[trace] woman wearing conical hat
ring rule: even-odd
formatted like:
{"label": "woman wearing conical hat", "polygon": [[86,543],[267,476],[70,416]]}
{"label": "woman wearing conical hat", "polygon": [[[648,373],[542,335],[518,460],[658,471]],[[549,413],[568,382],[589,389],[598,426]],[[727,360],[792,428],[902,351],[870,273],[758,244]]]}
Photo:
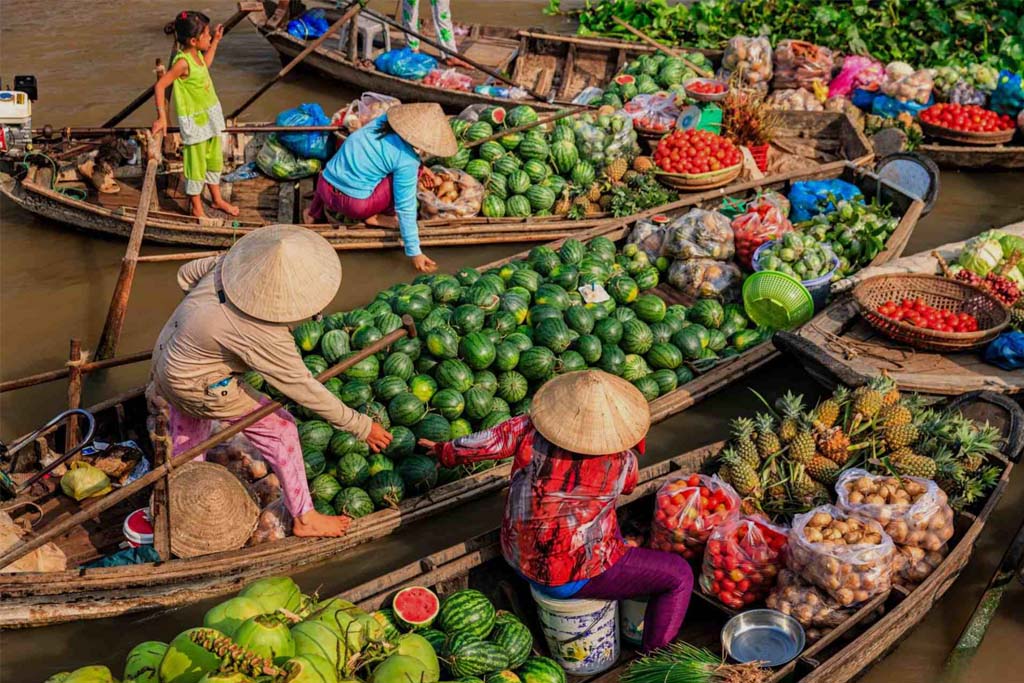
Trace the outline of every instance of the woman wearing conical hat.
{"label": "woman wearing conical hat", "polygon": [[430,189],[438,180],[426,167],[421,167],[421,155],[444,157],[455,155],[459,146],[440,106],[435,103],[416,103],[395,106],[347,137],[339,150],[326,165],[319,179],[314,198],[304,219],[308,223],[323,222],[325,208],[350,220],[364,220],[367,224],[394,227],[397,219],[405,252],[417,270],[428,273],[436,270],[436,263],[420,251],[417,217],[417,190],[419,185]]}
{"label": "woman wearing conical hat", "polygon": [[[240,378],[246,371],[255,370],[290,400],[315,412],[335,428],[353,433],[376,452],[388,445],[392,435],[368,417],[347,407],[312,376],[297,350],[289,326],[319,313],[336,296],[343,272],[335,251],[323,237],[303,227],[278,225],[258,229],[241,238],[223,257],[212,257],[187,263],[178,272],[178,283],[187,294],[164,327],[154,348],[151,391],[168,403],[169,427],[175,454],[183,452],[210,436],[213,420],[230,423],[246,416],[269,399],[252,391]],[[307,482],[295,421],[283,408],[243,431],[278,476],[285,504],[294,519],[293,533],[298,536],[341,536],[349,525],[349,518],[324,515],[314,510]]]}
{"label": "woman wearing conical hat", "polygon": [[594,369],[559,376],[542,385],[533,398],[529,414],[513,418],[494,428],[445,443],[421,442],[447,467],[487,460],[513,458],[511,481],[501,531],[503,557],[540,593],[556,599],[618,599],[650,595],[644,624],[643,651],[664,647],[676,636],[685,616],[693,586],[693,574],[686,560],[675,554],[640,548],[626,548],[616,519],[616,498],[633,490],[638,478],[637,453],[643,454],[645,436],[650,424],[649,405],[641,393],[628,381]]}

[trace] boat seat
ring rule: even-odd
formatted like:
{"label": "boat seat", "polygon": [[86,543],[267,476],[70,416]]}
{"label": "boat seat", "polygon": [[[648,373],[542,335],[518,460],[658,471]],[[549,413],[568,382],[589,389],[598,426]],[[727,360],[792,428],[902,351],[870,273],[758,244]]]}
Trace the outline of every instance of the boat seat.
{"label": "boat seat", "polygon": [[[383,46],[385,51],[391,51],[390,35],[386,24],[380,20],[367,15],[359,14],[356,21],[357,41],[357,58],[372,60],[374,56],[374,46],[380,36],[383,35]],[[341,29],[338,44],[338,50],[347,55],[349,34],[351,27],[351,21]]]}

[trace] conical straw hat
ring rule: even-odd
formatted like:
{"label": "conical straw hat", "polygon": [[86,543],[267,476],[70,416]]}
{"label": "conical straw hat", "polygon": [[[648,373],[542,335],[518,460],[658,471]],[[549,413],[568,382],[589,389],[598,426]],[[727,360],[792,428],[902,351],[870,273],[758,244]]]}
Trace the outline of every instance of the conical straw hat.
{"label": "conical straw hat", "polygon": [[299,321],[322,311],[336,295],[342,279],[342,269],[337,254],[324,238],[311,229],[290,225],[272,225],[252,231],[232,246],[223,261],[221,275],[226,296],[236,306],[247,314],[261,320],[282,323]]}
{"label": "conical straw hat", "polygon": [[237,477],[221,465],[194,460],[173,471],[168,485],[172,553],[181,559],[241,548],[249,539],[257,524],[259,509]]}
{"label": "conical straw hat", "polygon": [[387,120],[393,130],[409,144],[433,156],[446,157],[455,155],[458,150],[458,144],[442,109],[438,103],[415,103],[394,106],[387,111]]}
{"label": "conical straw hat", "polygon": [[540,434],[556,445],[572,452],[588,455],[617,453],[633,447],[644,438],[650,426],[650,411],[647,401],[639,390],[626,380],[598,370],[586,370],[561,375],[543,384],[532,399],[530,411],[531,420]]}

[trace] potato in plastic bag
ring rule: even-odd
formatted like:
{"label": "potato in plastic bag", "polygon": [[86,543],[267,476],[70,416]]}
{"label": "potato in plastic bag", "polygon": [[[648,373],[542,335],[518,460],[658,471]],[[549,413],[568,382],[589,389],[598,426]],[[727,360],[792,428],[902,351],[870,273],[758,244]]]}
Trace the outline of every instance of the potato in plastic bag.
{"label": "potato in plastic bag", "polygon": [[677,260],[672,263],[668,272],[668,282],[684,293],[695,298],[716,298],[728,303],[738,300],[742,285],[743,276],[738,266],[733,263],[708,259],[692,259],[690,260]]}
{"label": "potato in plastic bag", "polygon": [[475,216],[479,213],[484,195],[484,187],[480,182],[464,171],[436,166],[431,169],[441,183],[430,189],[420,186],[417,193],[420,215],[424,218],[449,218]]}
{"label": "potato in plastic bag", "polygon": [[881,89],[884,94],[901,102],[915,102],[919,104],[925,104],[931,99],[934,82],[928,69],[915,70],[904,62],[892,62],[886,66],[886,81],[882,84]]}
{"label": "potato in plastic bag", "polygon": [[776,46],[774,54],[774,76],[771,87],[776,90],[798,88],[810,89],[815,81],[825,84],[830,82],[833,63],[833,53],[829,48],[798,40],[784,39]]}
{"label": "potato in plastic bag", "polygon": [[77,501],[83,500],[87,498],[103,496],[110,492],[112,488],[109,478],[102,470],[84,461],[74,461],[69,467],[67,472],[62,477],[60,483],[63,492]]}
{"label": "potato in plastic bag", "polygon": [[730,80],[733,74],[737,75],[743,85],[761,90],[766,91],[773,75],[773,56],[772,49],[769,39],[764,36],[754,38],[745,36],[734,36],[728,42],[723,54],[722,67],[719,71],[720,76],[726,80]]}
{"label": "potato in plastic bag", "polygon": [[702,209],[693,209],[674,220],[668,227],[663,249],[664,255],[680,260],[703,258],[724,261],[731,259],[735,252],[734,238],[729,219],[719,212]]}
{"label": "potato in plastic bag", "polygon": [[811,91],[803,88],[776,90],[769,95],[766,101],[773,109],[789,111],[824,111],[824,106]]}

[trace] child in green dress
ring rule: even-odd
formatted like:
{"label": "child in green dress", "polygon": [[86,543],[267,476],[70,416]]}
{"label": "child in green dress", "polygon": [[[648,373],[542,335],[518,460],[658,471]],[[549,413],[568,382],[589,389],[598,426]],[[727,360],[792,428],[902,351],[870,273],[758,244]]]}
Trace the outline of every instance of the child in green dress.
{"label": "child in green dress", "polygon": [[232,216],[238,216],[239,209],[225,200],[221,194],[219,185],[223,161],[221,134],[225,127],[224,116],[209,73],[219,43],[223,34],[223,27],[219,24],[211,35],[209,18],[200,12],[184,11],[165,27],[165,33],[174,35],[180,50],[174,57],[169,69],[157,82],[154,88],[158,117],[152,128],[154,135],[167,129],[166,101],[165,94],[168,87],[173,85],[173,100],[178,120],[183,148],[184,172],[192,216],[205,217],[201,196],[204,184],[209,186],[212,206]]}

